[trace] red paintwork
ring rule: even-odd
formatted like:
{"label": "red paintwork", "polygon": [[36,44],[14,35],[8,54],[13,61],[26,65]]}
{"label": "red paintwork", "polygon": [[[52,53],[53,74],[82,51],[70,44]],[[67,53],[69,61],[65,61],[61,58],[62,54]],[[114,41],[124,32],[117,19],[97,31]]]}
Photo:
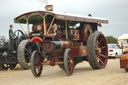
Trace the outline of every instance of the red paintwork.
{"label": "red paintwork", "polygon": [[49,50],[48,48],[46,48],[45,44],[46,46],[47,41],[43,43],[44,50],[45,48],[47,51],[51,51],[52,50],[54,45],[53,44],[52,42],[49,42],[51,46],[50,46]]}
{"label": "red paintwork", "polygon": [[87,50],[86,46],[80,46],[76,47],[71,47],[71,55],[76,57],[81,56],[87,56]]}
{"label": "red paintwork", "polygon": [[73,46],[73,42],[71,41],[61,41],[61,46],[64,48],[69,48]]}
{"label": "red paintwork", "polygon": [[120,60],[120,68],[127,68],[128,70],[128,59],[124,60]]}
{"label": "red paintwork", "polygon": [[128,53],[121,55],[120,58],[120,68],[124,68],[128,69]]}
{"label": "red paintwork", "polygon": [[41,44],[41,43],[43,40],[39,37],[33,37],[30,41],[30,42],[34,43],[38,43]]}

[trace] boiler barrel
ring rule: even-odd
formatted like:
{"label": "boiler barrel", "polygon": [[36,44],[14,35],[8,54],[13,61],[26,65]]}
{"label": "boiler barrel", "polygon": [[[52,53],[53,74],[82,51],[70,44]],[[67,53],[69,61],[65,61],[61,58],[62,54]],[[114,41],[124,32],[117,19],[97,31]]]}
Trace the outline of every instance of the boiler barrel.
{"label": "boiler barrel", "polygon": [[56,51],[59,50],[63,49],[64,48],[69,48],[73,46],[73,43],[70,41],[63,41],[59,40],[61,41],[44,41],[43,44],[43,50],[48,53],[51,53],[55,51],[56,49]]}
{"label": "boiler barrel", "polygon": [[62,49],[65,48],[69,48],[73,46],[73,43],[70,41],[63,41],[59,40],[61,41],[52,41],[56,46],[57,49],[61,49],[60,48]]}

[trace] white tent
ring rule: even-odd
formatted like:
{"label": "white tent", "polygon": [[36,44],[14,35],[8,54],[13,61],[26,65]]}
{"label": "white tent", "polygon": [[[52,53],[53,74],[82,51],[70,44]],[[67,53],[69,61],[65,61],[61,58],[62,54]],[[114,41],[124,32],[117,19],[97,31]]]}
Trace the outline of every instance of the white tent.
{"label": "white tent", "polygon": [[119,35],[118,40],[128,39],[128,34],[124,34],[120,36]]}

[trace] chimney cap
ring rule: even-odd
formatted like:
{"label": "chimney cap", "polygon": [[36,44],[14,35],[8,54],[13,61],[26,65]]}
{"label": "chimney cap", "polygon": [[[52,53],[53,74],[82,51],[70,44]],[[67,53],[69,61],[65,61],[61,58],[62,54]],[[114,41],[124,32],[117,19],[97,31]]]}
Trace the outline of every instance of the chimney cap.
{"label": "chimney cap", "polygon": [[45,8],[47,11],[53,11],[53,5],[46,5]]}

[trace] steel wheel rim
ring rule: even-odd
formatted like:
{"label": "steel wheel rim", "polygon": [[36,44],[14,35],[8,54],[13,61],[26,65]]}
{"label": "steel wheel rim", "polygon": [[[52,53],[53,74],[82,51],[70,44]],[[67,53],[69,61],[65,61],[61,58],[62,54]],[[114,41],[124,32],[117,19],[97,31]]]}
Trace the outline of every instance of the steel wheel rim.
{"label": "steel wheel rim", "polygon": [[36,74],[36,75],[40,75],[40,74],[42,70],[42,66],[39,54],[37,53],[34,55],[36,56],[34,60],[34,70]]}
{"label": "steel wheel rim", "polygon": [[74,58],[72,57],[71,56],[69,52],[68,61],[68,68],[71,75],[74,71]]}
{"label": "steel wheel rim", "polygon": [[96,58],[96,59],[100,66],[105,66],[107,62],[108,55],[107,44],[105,39],[104,36],[100,35],[96,38],[95,46]]}

